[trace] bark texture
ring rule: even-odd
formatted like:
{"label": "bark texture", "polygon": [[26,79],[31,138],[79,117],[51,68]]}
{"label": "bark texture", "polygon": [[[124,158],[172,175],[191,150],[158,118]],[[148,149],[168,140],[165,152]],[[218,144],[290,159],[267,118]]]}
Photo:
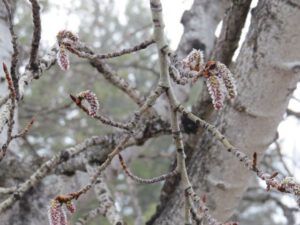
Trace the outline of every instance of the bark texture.
{"label": "bark texture", "polygon": [[[193,49],[200,49],[203,51],[205,59],[208,59],[211,54],[216,40],[215,31],[218,25],[222,19],[225,12],[230,6],[231,0],[195,0],[190,10],[184,12],[181,21],[184,27],[184,31],[180,41],[179,46],[177,50],[177,53],[181,59],[182,58],[189,54]],[[174,90],[179,101],[184,102],[188,101],[190,97],[191,85],[180,86],[173,82]],[[202,90],[203,88],[203,81],[202,84],[198,85],[199,89]],[[164,112],[165,115],[169,113]],[[168,13],[167,9],[164,10]]]}
{"label": "bark texture", "polygon": [[[0,99],[4,97],[7,92],[7,85],[5,81],[4,75],[2,71],[2,62],[6,62],[8,66],[10,61],[12,50],[11,38],[8,25],[7,22],[7,14],[6,9],[3,2],[1,0],[0,5],[0,50],[1,48],[0,57],[1,67],[0,94],[1,92]],[[0,144],[4,144],[5,139],[3,139],[6,135],[6,134],[5,130],[1,133],[0,140]],[[4,109],[2,108],[0,112]]]}
{"label": "bark texture", "polygon": [[[298,0],[276,0],[272,1],[262,0],[254,11],[252,24],[246,41],[242,49],[234,71],[238,80],[239,97],[234,103],[230,104],[218,115],[218,119],[214,122],[233,143],[249,155],[256,151],[261,156],[267,147],[275,137],[276,129],[286,108],[289,98],[299,79],[300,65],[300,42],[298,21],[300,21],[300,6]],[[209,208],[219,220],[227,220],[233,213],[242,195],[253,175],[244,169],[240,163],[230,155],[223,151],[223,147],[214,141],[209,133],[200,131],[190,135],[185,145],[188,153],[188,172],[194,187],[198,194],[208,193]],[[188,52],[193,48],[200,48],[206,51],[206,55],[210,55],[214,45],[214,31],[230,1],[220,0],[195,0],[192,10],[185,14],[182,21],[185,26],[185,33],[182,39],[183,46],[179,53],[183,54]],[[47,202],[51,194],[48,189],[54,187],[55,178],[51,178],[43,184],[30,188],[25,197],[20,201],[1,218],[1,224],[24,225],[47,224],[46,213]],[[176,179],[172,184],[166,185],[171,190],[162,193],[169,195],[162,198],[162,206],[156,216],[149,224],[180,224],[183,220],[183,191],[176,185]],[[15,158],[6,158],[5,162],[0,165],[0,186],[10,186],[16,180],[23,182],[35,168],[26,168]],[[3,19],[3,8],[0,0],[0,49],[4,49],[0,54],[0,59],[9,61],[9,46],[10,38],[1,36],[10,34]],[[7,173],[16,168],[24,172],[15,177],[9,185],[2,183],[8,177]],[[195,112],[210,115],[210,108],[199,104],[194,107]],[[59,172],[72,175],[81,164],[74,168],[58,168]],[[137,145],[145,143],[142,138],[135,140]],[[108,150],[103,146],[103,151]],[[211,116],[205,119],[215,118]],[[58,190],[50,190],[54,192]]]}
{"label": "bark texture", "polygon": [[[218,114],[218,119],[213,122],[233,143],[250,156],[256,151],[260,158],[266,149],[276,136],[276,129],[284,114],[290,97],[299,79],[300,49],[300,38],[299,34],[300,28],[297,24],[300,19],[300,5],[298,1],[278,0],[271,1],[261,0],[253,12],[251,26],[245,42],[242,48],[235,67],[233,71],[238,82],[238,98]],[[186,143],[186,148],[189,153],[188,162],[188,171],[193,185],[198,194],[208,193],[208,206],[216,218],[223,221],[228,220],[234,212],[241,197],[253,178],[253,174],[246,170],[235,158],[228,154],[220,144],[215,142],[207,131],[200,136],[192,134]],[[174,192],[169,190],[170,197],[162,199],[162,207],[157,218],[148,223],[158,225],[179,224],[183,219],[183,192],[179,186]],[[193,108],[195,112],[205,113],[210,109],[203,109],[203,104]],[[174,189],[170,185],[164,189]]]}
{"label": "bark texture", "polygon": [[243,27],[250,8],[251,1],[247,0],[240,0],[236,1],[232,1],[231,7],[226,11],[226,14],[223,20],[222,30],[215,47],[211,58],[217,61],[220,61],[226,65],[230,65],[233,55],[238,46],[238,45]]}
{"label": "bark texture", "polygon": [[[1,225],[36,225],[41,224],[41,221],[47,221],[47,215],[42,211],[48,211],[45,202],[48,196],[45,193],[44,187],[41,184],[33,189],[30,189],[26,195],[10,210],[5,213],[1,218]],[[19,182],[25,179],[32,173],[32,168],[25,167],[22,161],[17,155],[19,148],[17,141],[13,141],[10,145],[7,156],[4,161],[0,165],[0,187],[8,187],[16,185]],[[10,65],[12,50],[11,37],[7,20],[7,12],[2,0],[0,3],[0,54],[0,63],[5,62],[8,66]],[[2,67],[1,65],[0,98],[6,96],[7,92],[7,84],[2,75]],[[0,146],[6,141],[6,129],[5,127],[0,136]],[[18,129],[18,114],[16,109],[15,118],[15,123],[14,132],[16,133]],[[8,1],[11,6],[13,12],[16,6],[14,0]],[[1,201],[7,196],[0,196]],[[14,154],[9,153],[14,151]]]}
{"label": "bark texture", "polygon": [[190,10],[184,12],[181,21],[184,26],[184,32],[180,42],[180,48],[178,49],[179,55],[187,55],[193,48],[200,49],[205,52],[205,56],[209,56],[213,48],[215,40],[215,30],[219,22],[221,21],[226,10],[230,5],[230,0],[195,0]]}

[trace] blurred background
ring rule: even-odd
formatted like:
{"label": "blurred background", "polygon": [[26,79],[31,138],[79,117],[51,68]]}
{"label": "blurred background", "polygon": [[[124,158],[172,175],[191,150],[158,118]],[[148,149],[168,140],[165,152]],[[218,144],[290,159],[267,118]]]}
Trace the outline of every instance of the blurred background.
{"label": "blurred background", "polygon": [[[57,151],[80,142],[86,137],[108,133],[111,129],[89,118],[70,101],[69,94],[89,89],[96,93],[100,101],[101,107],[104,112],[119,120],[127,118],[128,114],[136,109],[136,105],[126,96],[107,82],[87,61],[71,56],[71,69],[66,72],[62,72],[57,65],[37,82],[33,82],[32,86],[27,90],[25,99],[19,109],[19,118],[21,126],[27,123],[31,117],[36,116],[36,122],[32,130],[21,142],[21,154],[25,156],[34,151],[40,157],[47,158]],[[55,44],[56,34],[63,29],[71,30],[78,34],[81,40],[88,44],[98,53],[105,53],[132,46],[150,37],[152,29],[150,10],[148,8],[148,1],[132,0],[88,0],[89,4],[83,0],[41,0],[42,12],[42,33],[41,52],[45,52]],[[300,217],[295,201],[288,196],[264,191],[264,185],[257,182],[255,186],[249,188],[237,210],[235,219],[246,225],[254,224],[275,225],[300,224]],[[291,101],[287,112],[278,129],[278,138],[269,148],[262,162],[263,167],[268,171],[277,171],[288,176],[295,176],[300,181],[299,165],[300,131],[299,121],[300,115],[300,88],[297,88]],[[110,187],[114,195],[117,208],[130,224],[134,224],[137,217],[141,218],[144,222],[148,220],[154,212],[159,199],[161,184],[149,185],[134,184],[125,177],[123,172],[119,172],[117,163],[113,163],[108,178]],[[109,60],[109,64],[117,71],[119,75],[125,78],[143,94],[147,95],[159,78],[159,72],[156,63],[156,49],[152,46],[146,50]],[[172,160],[173,149],[170,137],[161,137],[146,143],[143,147],[131,148],[127,155],[130,167],[136,174],[142,177],[151,177],[168,171]],[[167,35],[173,49],[177,48],[183,29],[180,21],[183,12],[191,7],[192,0],[163,0]],[[31,12],[30,4],[26,1],[19,1],[15,14],[16,31],[19,35],[21,58],[21,71],[25,69],[29,52],[32,31]],[[73,218],[73,222],[91,209],[96,207],[98,203],[91,192],[84,200],[85,203],[78,204],[79,209]],[[78,172],[75,176],[62,178],[73,182],[76,186],[85,182],[87,178],[85,173]],[[106,225],[105,218],[89,223],[93,225],[100,224]],[[244,38],[250,22],[250,14],[243,32]],[[197,96],[197,85],[192,90],[192,96]],[[194,99],[190,98],[185,104],[192,105]],[[216,31],[216,36],[220,32],[221,22]],[[256,5],[257,1],[253,1],[252,8]]]}

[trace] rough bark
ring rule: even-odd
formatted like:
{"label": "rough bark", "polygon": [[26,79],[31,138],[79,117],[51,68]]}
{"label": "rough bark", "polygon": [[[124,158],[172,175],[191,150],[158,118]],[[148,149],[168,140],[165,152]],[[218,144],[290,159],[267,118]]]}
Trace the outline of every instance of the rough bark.
{"label": "rough bark", "polygon": [[[181,59],[181,57],[185,57],[192,49],[201,49],[204,53],[205,58],[207,58],[211,55],[216,38],[215,33],[217,26],[222,19],[225,12],[230,6],[230,0],[195,0],[190,10],[184,12],[181,21],[184,27],[184,31],[180,41],[179,46],[177,50],[177,53]],[[174,90],[178,98],[181,102],[185,102],[189,100],[191,87],[190,85],[180,86],[173,82]],[[203,85],[198,85],[199,89],[202,89]],[[164,10],[167,12],[168,9]]]}
{"label": "rough bark", "polygon": [[[300,38],[299,34],[300,28],[297,24],[300,19],[300,6],[298,1],[278,0],[271,1],[261,0],[254,11],[250,29],[237,61],[236,66],[233,71],[238,81],[238,88],[239,96],[233,104],[229,104],[223,111],[218,114],[218,119],[214,122],[232,142],[250,156],[255,152],[261,156],[276,136],[276,129],[284,114],[290,97],[299,79],[299,69],[300,59],[299,46]],[[188,162],[188,171],[197,194],[208,193],[208,206],[216,218],[224,221],[230,218],[249,182],[253,178],[253,174],[248,171],[230,155],[223,151],[223,147],[214,141],[209,133],[204,132],[202,136],[192,135],[186,143],[186,147],[190,154]],[[178,186],[169,198],[163,198],[162,207],[159,216],[149,224],[177,224],[183,220],[183,192]],[[208,111],[199,108],[203,106],[198,106],[199,111]]]}
{"label": "rough bark", "polygon": [[226,9],[230,6],[230,0],[195,0],[190,10],[184,12],[181,21],[184,26],[184,32],[180,42],[180,47],[178,50],[179,55],[187,55],[193,48],[200,49],[205,52],[205,56],[209,56],[213,48],[215,40],[215,30],[218,24],[222,19]]}
{"label": "rough bark", "polygon": [[[40,186],[30,190],[23,199],[10,210],[1,217],[1,224],[6,225],[39,225],[41,220],[47,221],[45,213],[40,213],[47,210],[44,202],[47,197],[44,192],[44,187]],[[0,173],[0,187],[9,187],[15,185],[20,181],[25,179],[32,171],[23,164],[21,159],[14,154],[9,153],[11,152],[18,153],[19,149],[17,141],[13,141],[10,145],[8,154],[4,162],[1,162],[0,169],[2,173]],[[8,65],[10,65],[12,50],[11,37],[7,20],[7,12],[2,0],[0,3],[0,53],[0,63],[4,62]],[[0,92],[0,98],[6,96],[7,92],[7,84],[1,75]],[[6,141],[6,129],[4,129],[1,134],[0,139],[0,146]],[[14,132],[17,132],[18,128],[18,114],[16,109],[14,122],[15,120]],[[14,11],[15,5],[15,1],[8,1],[12,7],[12,11]],[[0,199],[1,200],[7,196],[1,196]],[[14,176],[10,176],[10,174],[14,174]],[[2,74],[2,67],[0,74]]]}
{"label": "rough bark", "polygon": [[[221,20],[226,10],[230,5],[231,0],[195,0],[190,10],[184,12],[181,21],[184,27],[184,31],[176,53],[182,57],[187,55],[193,48],[200,49],[204,52],[206,57],[211,55],[215,41],[216,41],[215,32],[217,25]],[[161,212],[161,208],[164,208],[175,188],[178,183],[177,177],[167,180],[161,192],[160,200],[161,205],[159,205],[156,212],[148,222],[147,224],[154,224],[154,222]],[[186,101],[189,97],[191,87],[188,85],[182,86],[176,85],[173,81],[174,89],[179,101],[182,102]],[[205,104],[209,97],[204,82],[201,80],[198,85],[200,93],[204,93],[199,97]],[[168,115],[168,112],[164,112],[163,115]],[[164,108],[168,111],[168,106]],[[191,132],[187,131],[185,132],[189,133]],[[159,105],[162,109],[161,105]]]}
{"label": "rough bark", "polygon": [[[231,141],[250,155],[255,151],[262,154],[265,149],[275,136],[276,128],[285,110],[289,97],[299,78],[300,59],[299,54],[299,27],[296,22],[300,19],[299,9],[300,7],[296,0],[292,1],[277,0],[273,1],[262,0],[254,13],[254,17],[247,40],[243,47],[234,72],[237,74],[240,94],[236,102],[228,107],[219,115],[219,119],[215,122]],[[190,153],[188,163],[189,174],[195,189],[199,193],[208,192],[209,206],[218,219],[225,220],[231,215],[248,183],[250,175],[232,156],[220,151],[224,148],[213,141],[210,134],[204,132],[203,136],[192,135],[186,145],[187,150]],[[223,3],[226,1],[213,1],[223,5],[219,9],[208,5],[208,1],[196,1],[191,11],[195,17],[199,16],[203,19],[197,21],[188,15],[183,21],[190,30],[186,30],[186,41],[187,51],[194,47],[205,49],[207,53],[211,52],[214,41],[214,31],[225,9]],[[45,187],[41,185],[29,191],[26,195],[10,212],[14,213],[13,217],[8,212],[1,220],[1,224],[46,224],[45,216],[47,199]],[[164,208],[152,224],[179,224],[182,220],[182,208],[183,191],[178,187],[175,192],[164,200]],[[204,41],[197,42],[201,34]],[[28,176],[26,173],[21,179]],[[206,31],[207,28],[207,33],[198,30]],[[5,30],[4,34],[9,34]]]}
{"label": "rough bark", "polygon": [[220,36],[218,39],[211,58],[217,61],[224,63],[226,65],[230,65],[234,53],[238,46],[239,41],[242,30],[243,27],[250,8],[251,1],[247,0],[240,0],[236,1],[232,1],[232,5],[226,12],[226,14],[223,20],[223,24]]}
{"label": "rough bark", "polygon": [[[3,2],[1,0],[0,5],[0,34],[1,32],[0,41],[0,50],[1,48],[0,57],[1,66],[3,61],[4,62],[6,62],[8,66],[10,61],[12,51],[11,36],[9,30],[9,28],[7,22],[7,14],[6,9]],[[4,76],[2,72],[2,66],[1,67],[0,94],[1,92],[0,99],[4,97],[8,90],[7,89],[7,84],[6,84]],[[6,134],[5,130],[1,132],[0,140],[0,144],[4,144]],[[3,109],[3,107],[0,111],[1,113]]]}

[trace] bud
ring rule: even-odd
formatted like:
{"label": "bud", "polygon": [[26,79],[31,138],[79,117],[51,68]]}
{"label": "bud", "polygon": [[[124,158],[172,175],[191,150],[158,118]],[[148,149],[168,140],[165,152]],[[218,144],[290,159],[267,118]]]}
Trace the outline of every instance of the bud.
{"label": "bud", "polygon": [[53,199],[52,201],[51,199],[50,206],[48,212],[48,216],[50,225],[67,225],[67,220],[65,212],[62,207],[61,203],[58,201]]}
{"label": "bud", "polygon": [[59,45],[61,44],[64,39],[74,42],[78,42],[79,38],[77,35],[70,31],[66,30],[63,30],[59,32],[56,37],[57,37],[57,41]]}
{"label": "bud", "polygon": [[219,75],[222,77],[228,93],[228,96],[233,99],[234,98],[236,97],[237,93],[235,81],[233,76],[231,72],[223,63],[217,62],[217,67]]}
{"label": "bud", "polygon": [[211,96],[213,105],[216,110],[218,110],[222,109],[224,102],[225,98],[224,85],[221,78],[217,76],[213,75],[207,78],[206,82],[210,96]]}
{"label": "bud", "polygon": [[75,206],[72,201],[69,201],[65,204],[67,209],[70,213],[74,213],[76,209]]}
{"label": "bud", "polygon": [[213,61],[208,61],[204,69],[202,74],[207,80],[206,79],[207,86],[213,102],[213,104],[216,110],[218,110],[222,108],[226,96],[227,94],[229,98],[234,98],[237,94],[235,81],[232,74],[228,68],[223,64],[219,62]]}
{"label": "bud", "polygon": [[97,98],[96,94],[89,90],[85,90],[87,91],[83,91],[78,94],[77,97],[78,98],[81,100],[86,100],[88,102],[89,106],[89,115],[93,117],[96,116],[97,113],[99,109],[100,108],[98,99]]}
{"label": "bud", "polygon": [[180,60],[178,60],[177,55],[173,55],[171,58],[171,66],[173,73],[177,71],[179,75],[180,76],[175,75],[170,77],[177,83],[183,85],[187,83],[190,78],[196,79],[197,76],[197,80],[198,79],[203,69],[204,63],[203,55],[201,51],[199,50],[193,49],[184,59]]}
{"label": "bud", "polygon": [[67,53],[64,45],[60,45],[57,55],[57,61],[60,68],[64,71],[68,70],[70,66],[70,64],[69,57]]}
{"label": "bud", "polygon": [[57,43],[59,47],[59,50],[57,54],[57,62],[61,69],[65,71],[68,70],[70,65],[69,58],[66,51],[67,47],[69,49],[68,47],[74,47],[79,41],[79,37],[70,31],[64,30],[63,30],[59,32],[56,37],[57,39]]}
{"label": "bud", "polygon": [[182,60],[183,68],[184,70],[200,72],[202,66],[204,61],[202,52],[199,50],[194,49]]}

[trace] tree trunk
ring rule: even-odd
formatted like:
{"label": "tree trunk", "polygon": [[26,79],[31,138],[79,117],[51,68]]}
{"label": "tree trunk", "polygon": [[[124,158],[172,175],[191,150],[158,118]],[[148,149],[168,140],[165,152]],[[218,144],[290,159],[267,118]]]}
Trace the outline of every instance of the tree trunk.
{"label": "tree trunk", "polygon": [[[208,58],[211,54],[216,40],[215,31],[218,25],[221,21],[226,9],[228,9],[230,5],[231,0],[195,0],[190,10],[184,12],[181,21],[184,27],[184,31],[179,44],[177,51],[179,58],[183,58],[194,49],[200,49],[203,51],[205,58]],[[191,85],[183,85],[185,86],[178,85],[174,82],[172,82],[177,97],[180,102],[186,102],[190,99]],[[204,85],[198,85],[198,89],[202,91],[207,89],[203,89]],[[168,112],[164,112],[163,115],[168,115]],[[158,109],[163,107],[159,106]]]}
{"label": "tree trunk", "polygon": [[[218,114],[218,119],[213,122],[234,145],[251,157],[256,151],[260,159],[266,149],[276,136],[276,129],[283,116],[292,93],[299,79],[300,57],[300,28],[297,24],[300,20],[300,5],[298,1],[278,0],[271,1],[261,0],[253,13],[250,29],[233,71],[238,82],[238,97],[233,104],[227,103],[227,107]],[[224,147],[217,143],[207,131],[198,136],[200,132],[196,135],[191,135],[186,143],[186,149],[189,153],[187,161],[189,175],[194,188],[199,195],[204,193],[208,194],[208,206],[214,216],[221,221],[228,220],[233,213],[241,197],[254,176],[248,171],[231,155],[224,151]],[[176,190],[172,192],[173,187],[167,183],[164,188],[171,196],[167,198],[162,198],[162,205],[156,218],[149,223],[157,225],[179,224],[183,219],[183,190],[177,185]],[[202,104],[194,107],[194,113],[207,112],[207,107]]]}
{"label": "tree trunk", "polygon": [[[7,22],[7,14],[6,9],[3,2],[1,0],[0,5],[0,35],[1,33],[0,40],[0,50],[1,48],[0,55],[1,68],[0,93],[1,93],[0,98],[4,97],[8,90],[7,89],[7,84],[4,77],[2,70],[2,63],[5,62],[9,67],[10,63],[11,53],[12,49],[11,38],[8,25]],[[4,144],[6,134],[5,130],[1,132],[0,139],[0,144]],[[0,113],[3,109],[3,106],[0,110]]]}
{"label": "tree trunk", "polygon": [[[1,217],[1,225],[34,225],[47,224],[47,203],[47,196],[43,187],[40,184],[39,186],[31,190],[17,203]],[[32,168],[27,168],[28,165],[25,166],[22,160],[18,157],[19,149],[18,141],[13,141],[9,146],[7,154],[0,165],[0,187],[10,187],[27,178],[32,172]],[[1,75],[2,73],[2,62],[5,62],[9,67],[10,65],[12,50],[11,37],[7,20],[7,12],[2,0],[0,3],[0,49]],[[8,91],[5,79],[1,79],[0,88],[1,97],[5,96]],[[6,140],[7,134],[6,127],[5,127],[0,136],[0,147]],[[13,132],[17,134],[18,128],[18,114],[16,108],[14,121],[15,121]],[[8,1],[12,7],[12,11],[14,11],[15,5],[15,1]],[[0,199],[1,200],[5,199],[6,195],[2,195]]]}
{"label": "tree trunk", "polygon": [[197,49],[201,49],[206,54],[204,55],[208,57],[211,53],[213,49],[215,40],[215,31],[217,26],[222,19],[226,9],[230,6],[230,0],[195,0],[190,10],[184,12],[181,21],[184,26],[184,32],[180,42],[179,49],[178,48],[179,55],[186,56],[193,48]]}

